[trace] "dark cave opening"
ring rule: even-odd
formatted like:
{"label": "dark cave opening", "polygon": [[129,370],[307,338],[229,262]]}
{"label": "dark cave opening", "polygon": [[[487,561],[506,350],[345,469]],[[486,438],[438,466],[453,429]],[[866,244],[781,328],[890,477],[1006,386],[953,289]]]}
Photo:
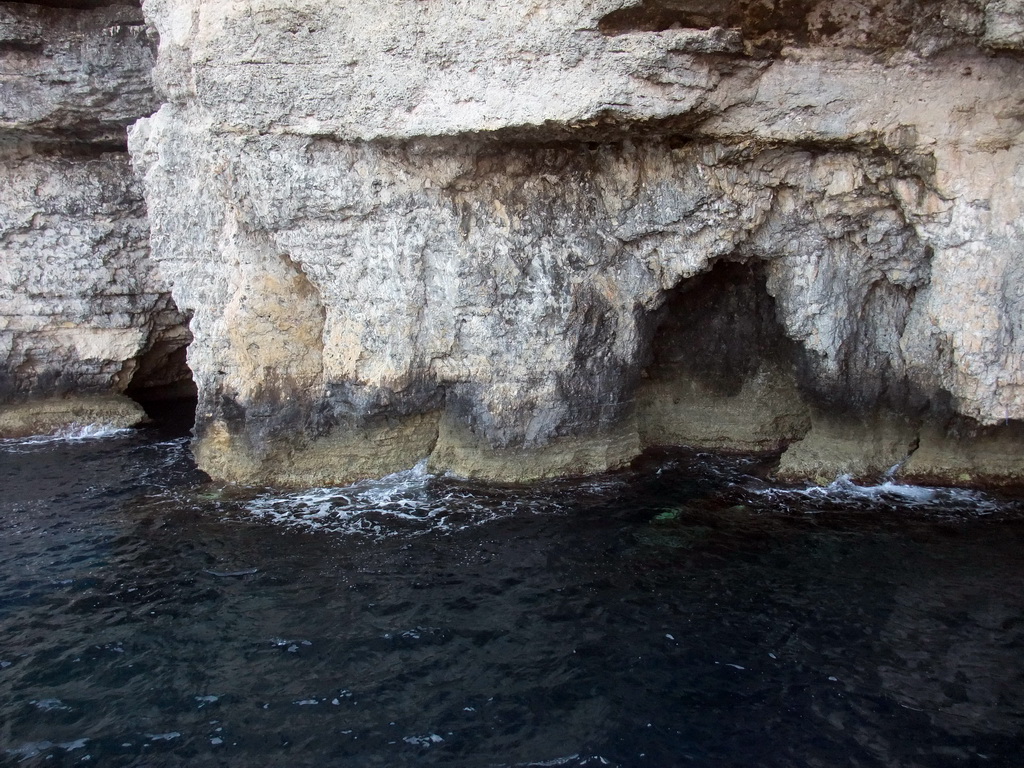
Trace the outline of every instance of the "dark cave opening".
{"label": "dark cave opening", "polygon": [[648,377],[684,375],[697,381],[710,391],[722,396],[736,396],[747,379],[756,374],[765,362],[792,369],[797,352],[797,345],[786,337],[776,315],[775,301],[767,292],[763,264],[720,261],[710,271],[685,280],[672,290],[656,317],[651,345],[651,360],[647,370]]}
{"label": "dark cave opening", "polygon": [[188,348],[193,339],[187,318],[178,317],[179,322],[163,326],[154,332],[146,349],[135,360],[130,382],[125,390],[126,395],[142,405],[150,419],[161,425],[184,429],[192,429],[199,394],[187,358]]}
{"label": "dark cave opening", "polygon": [[665,302],[652,319],[648,364],[642,375],[637,398],[641,443],[646,447],[683,447],[731,452],[778,453],[795,440],[801,439],[810,428],[809,413],[797,386],[797,345],[786,337],[776,314],[775,302],[767,290],[764,266],[760,263],[720,262],[707,272],[685,280],[670,292]]}
{"label": "dark cave opening", "polygon": [[733,2],[695,2],[691,0],[644,0],[642,3],[614,11],[603,17],[599,22],[599,29],[603,34],[612,36],[634,32],[655,32],[668,30],[674,27],[685,28],[708,29],[713,26],[722,24],[732,10]]}

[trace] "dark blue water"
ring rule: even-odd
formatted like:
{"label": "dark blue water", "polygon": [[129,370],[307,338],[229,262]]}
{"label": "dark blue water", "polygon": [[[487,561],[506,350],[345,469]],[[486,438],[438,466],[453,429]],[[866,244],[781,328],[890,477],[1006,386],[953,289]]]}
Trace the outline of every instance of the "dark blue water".
{"label": "dark blue water", "polygon": [[772,488],[758,462],[702,456],[650,456],[631,472],[519,491],[480,487],[416,470],[346,489],[289,494],[209,486],[192,466],[184,439],[153,431],[86,440],[0,443],[0,764],[134,766],[986,766],[1024,766],[1024,512],[1019,501],[980,493],[838,483],[825,491]]}

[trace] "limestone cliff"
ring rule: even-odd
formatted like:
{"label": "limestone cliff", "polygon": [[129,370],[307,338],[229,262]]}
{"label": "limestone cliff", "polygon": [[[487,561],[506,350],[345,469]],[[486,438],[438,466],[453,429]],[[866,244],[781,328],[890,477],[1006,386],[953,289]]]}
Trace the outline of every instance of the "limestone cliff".
{"label": "limestone cliff", "polygon": [[51,429],[70,420],[138,421],[142,410],[117,394],[131,387],[166,387],[178,394],[187,383],[187,370],[173,362],[190,340],[184,318],[173,305],[167,281],[159,277],[149,257],[149,228],[141,187],[131,168],[126,147],[126,126],[159,106],[151,84],[154,47],[138,7],[103,3],[3,4],[0,8],[0,361],[0,434],[11,435]]}
{"label": "limestone cliff", "polygon": [[872,475],[902,461],[905,475],[959,481],[1018,481],[1022,478],[1024,243],[1024,6],[1016,0],[860,0],[844,3],[804,0],[378,0],[146,0],[142,9],[159,46],[153,78],[162,107],[130,129],[131,158],[143,181],[155,274],[190,320],[189,363],[200,392],[195,449],[202,468],[222,479],[310,485],[388,472],[428,455],[435,469],[498,480],[522,480],[622,466],[649,444],[679,444],[742,450],[781,450],[784,476]]}
{"label": "limestone cliff", "polygon": [[397,469],[428,453],[435,468],[504,481],[620,466],[649,443],[679,443],[743,449],[786,449],[781,470],[793,474],[871,473],[904,459],[923,439],[930,448],[910,471],[923,475],[1016,478],[1024,465],[1016,459],[979,466],[963,459],[964,444],[1005,443],[1024,413],[1021,261],[1024,100],[1024,10],[1017,2],[873,2],[626,0],[370,2],[148,2],[143,9],[161,38],[156,78],[165,106],[132,129],[131,149],[145,180],[154,256],[193,322],[189,359],[200,389],[197,453],[207,470],[223,478],[315,484]]}

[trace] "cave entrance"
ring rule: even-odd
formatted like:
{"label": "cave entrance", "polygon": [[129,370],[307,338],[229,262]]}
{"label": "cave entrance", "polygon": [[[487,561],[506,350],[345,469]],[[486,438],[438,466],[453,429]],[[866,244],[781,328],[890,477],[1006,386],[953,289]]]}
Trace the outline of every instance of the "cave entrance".
{"label": "cave entrance", "polygon": [[777,318],[774,298],[767,293],[765,272],[762,264],[720,261],[709,271],[684,280],[670,292],[657,317],[651,345],[652,358],[648,373],[653,376],[685,376],[700,382],[710,390],[723,395],[736,395],[745,383],[767,360],[789,365],[792,359],[792,343],[787,339]]}
{"label": "cave entrance", "polygon": [[809,430],[809,414],[797,387],[795,374],[796,344],[787,338],[777,316],[774,298],[767,292],[765,270],[761,263],[718,262],[710,271],[684,281],[670,293],[653,322],[649,361],[638,395],[641,437],[645,446],[675,446],[743,452],[776,452]]}
{"label": "cave entrance", "polygon": [[148,416],[159,424],[177,429],[189,430],[193,427],[197,402],[197,387],[187,361],[187,350],[193,339],[189,326],[189,319],[172,309],[176,319],[155,329],[145,350],[135,360],[135,366],[125,394],[143,406]]}

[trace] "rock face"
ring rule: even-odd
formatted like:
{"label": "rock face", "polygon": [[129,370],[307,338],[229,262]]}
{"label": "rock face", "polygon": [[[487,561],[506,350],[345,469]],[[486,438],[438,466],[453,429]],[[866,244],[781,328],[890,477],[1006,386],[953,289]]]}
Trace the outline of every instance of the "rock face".
{"label": "rock face", "polygon": [[[513,482],[622,465],[648,444],[674,443],[750,450],[787,448],[780,471],[791,476],[879,473],[924,446],[911,469],[919,477],[1013,481],[1023,476],[1014,423],[1024,418],[1023,317],[1024,9],[1015,2],[879,0],[859,3],[654,0],[464,0],[346,3],[327,0],[147,1],[143,10],[161,38],[155,79],[166,104],[131,130],[131,152],[144,177],[154,257],[193,324],[189,360],[200,389],[196,452],[206,469],[220,478],[295,483],[338,482],[400,468],[427,454],[436,469]],[[986,443],[1003,457],[985,470]]]}
{"label": "rock face", "polygon": [[[191,339],[184,316],[174,306],[167,281],[159,276],[149,256],[149,227],[142,189],[130,165],[126,145],[126,126],[158,107],[150,77],[154,51],[139,8],[124,4],[69,8],[9,3],[0,6],[0,219],[0,377],[0,434],[8,436],[52,429],[67,421],[98,420],[121,424],[139,420],[142,409],[115,395],[133,387],[141,393],[179,393],[188,389],[188,370],[175,362]],[[28,405],[29,399],[83,397],[76,406],[67,402]]]}
{"label": "rock face", "polygon": [[[50,100],[12,98],[8,132],[36,136],[30,150],[11,144],[11,176],[36,180],[10,196],[27,253],[9,284],[28,287],[46,239],[61,236],[40,212],[62,195],[94,203],[50,216],[88,242],[98,217],[115,232],[77,255],[99,281],[86,293],[99,298],[68,320],[57,286],[18,290],[31,309],[0,307],[21,324],[10,336],[9,390],[45,391],[56,359],[82,389],[124,390],[132,379],[172,380],[186,333],[176,307],[190,319],[188,361],[199,390],[195,451],[202,467],[219,479],[311,485],[386,473],[428,456],[434,468],[503,482],[621,467],[648,445],[677,444],[739,450],[785,450],[779,472],[791,477],[877,474],[900,462],[908,477],[1010,483],[1024,479],[1024,259],[1024,7],[1014,0],[870,0],[840,4],[814,0],[370,0],[145,0],[146,33],[129,7],[66,11],[15,5],[4,55],[33,70],[11,93],[44,89]],[[130,129],[130,151],[144,190],[151,254],[145,252],[137,189],[109,150],[114,128],[150,111],[142,80],[150,38],[160,40],[153,80],[162,107]],[[93,153],[45,155],[39,140],[84,134]]]}
{"label": "rock face", "polygon": [[73,140],[123,149],[126,127],[139,117],[153,112],[158,103],[152,87],[153,48],[137,2],[56,2],[29,4],[4,2],[0,9],[0,54],[3,62],[2,89],[3,99],[0,103],[0,132],[38,140],[49,138],[65,145]]}

